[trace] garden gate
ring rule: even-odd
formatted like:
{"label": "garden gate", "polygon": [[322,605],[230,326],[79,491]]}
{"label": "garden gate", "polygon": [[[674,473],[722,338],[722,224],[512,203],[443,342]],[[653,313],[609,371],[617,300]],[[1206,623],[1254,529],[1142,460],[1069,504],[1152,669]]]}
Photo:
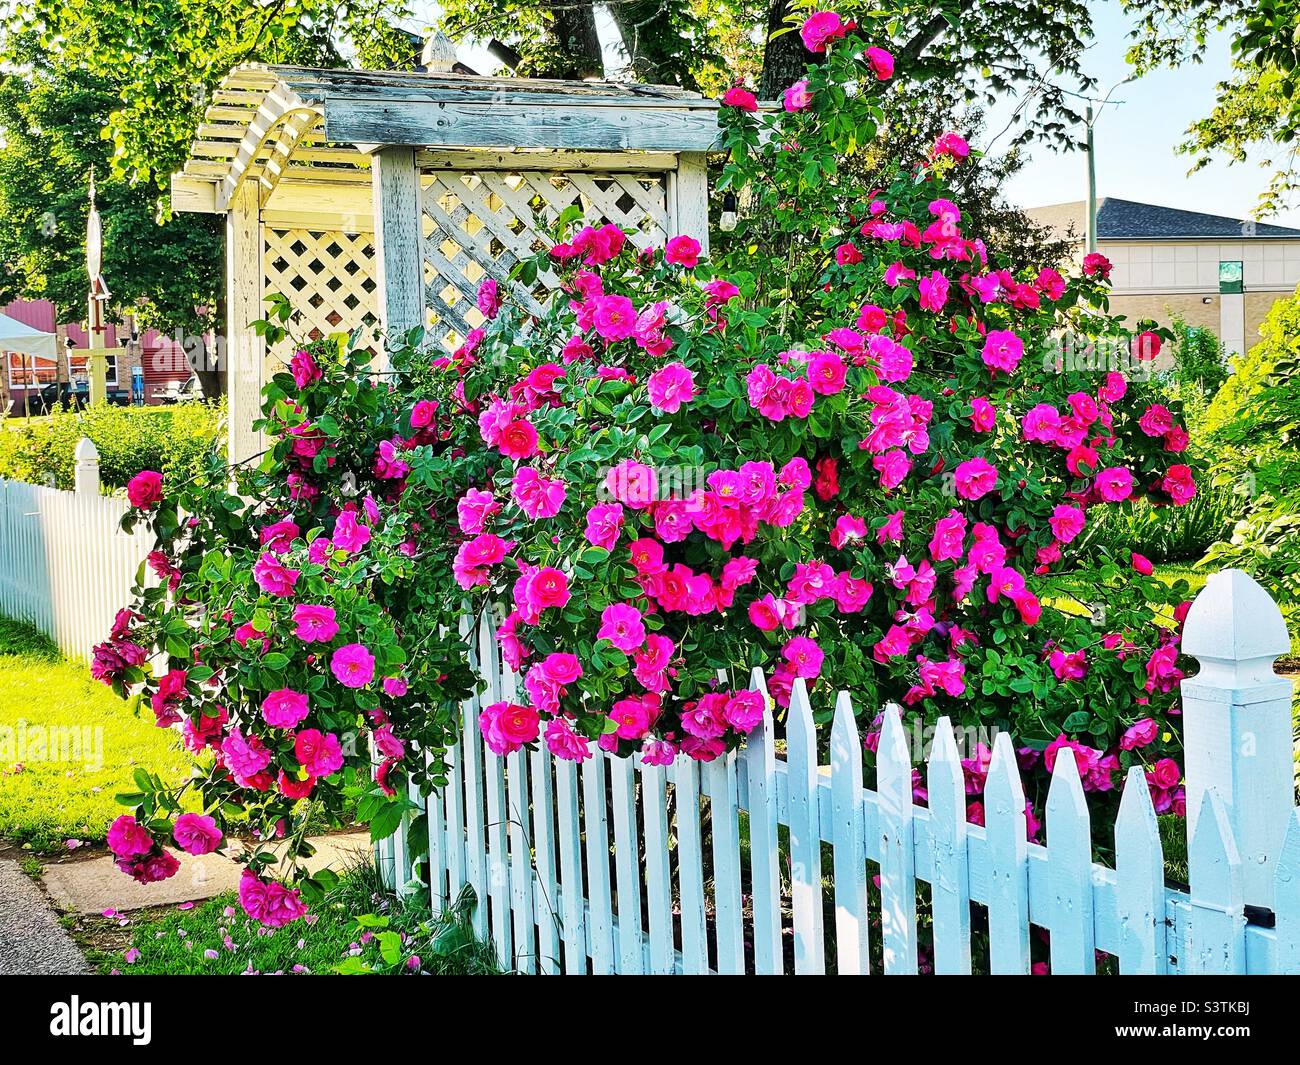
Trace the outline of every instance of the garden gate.
{"label": "garden gate", "polygon": [[[481,77],[446,70],[421,73],[240,66],[217,89],[184,168],[171,179],[173,208],[226,215],[228,317],[224,350],[229,395],[230,459],[245,459],[263,447],[252,429],[264,383],[291,355],[287,342],[270,351],[249,324],[265,315],[264,297],[277,292],[291,301],[299,334],[318,336],[375,322],[392,338],[423,325],[432,341],[454,349],[482,319],[474,303],[479,280],[489,275],[506,284],[513,264],[543,247],[542,235],[566,206],[580,202],[589,221],[603,219],[632,229],[639,246],[662,245],[669,235],[686,232],[708,247],[706,153],[717,138],[716,102],[670,87]],[[535,310],[558,283],[544,272],[532,288],[515,290]]]}

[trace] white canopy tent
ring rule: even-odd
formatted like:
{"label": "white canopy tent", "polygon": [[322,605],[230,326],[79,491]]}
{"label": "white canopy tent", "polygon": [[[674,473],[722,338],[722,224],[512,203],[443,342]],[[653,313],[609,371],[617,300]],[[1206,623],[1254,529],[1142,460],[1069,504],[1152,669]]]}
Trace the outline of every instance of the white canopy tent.
{"label": "white canopy tent", "polygon": [[0,350],[10,352],[40,356],[52,359],[57,357],[57,339],[55,335],[32,327],[0,312]]}
{"label": "white canopy tent", "polygon": [[[29,358],[34,366],[37,359],[44,360],[55,367],[57,377],[58,357],[58,342],[55,334],[46,332],[26,324],[0,312],[0,352],[4,352],[7,365],[10,352],[21,356],[25,368]],[[8,411],[12,411],[14,399],[11,393]],[[24,411],[30,413],[28,401],[24,399]]]}

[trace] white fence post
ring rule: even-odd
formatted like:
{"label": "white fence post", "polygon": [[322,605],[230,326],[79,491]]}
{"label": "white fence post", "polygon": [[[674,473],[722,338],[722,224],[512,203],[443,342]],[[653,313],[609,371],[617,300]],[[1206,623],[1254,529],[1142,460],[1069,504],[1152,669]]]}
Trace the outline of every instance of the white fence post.
{"label": "white fence post", "polygon": [[77,494],[97,496],[100,491],[99,453],[92,440],[83,436],[76,446],[75,451],[74,487]]}
{"label": "white fence post", "polygon": [[1189,839],[1195,838],[1208,789],[1214,789],[1223,803],[1230,831],[1241,859],[1244,903],[1272,908],[1275,869],[1293,806],[1292,683],[1273,672],[1273,660],[1289,650],[1290,642],[1280,610],[1265,590],[1241,570],[1229,570],[1211,575],[1184,622],[1183,651],[1201,663],[1197,676],[1182,681]]}

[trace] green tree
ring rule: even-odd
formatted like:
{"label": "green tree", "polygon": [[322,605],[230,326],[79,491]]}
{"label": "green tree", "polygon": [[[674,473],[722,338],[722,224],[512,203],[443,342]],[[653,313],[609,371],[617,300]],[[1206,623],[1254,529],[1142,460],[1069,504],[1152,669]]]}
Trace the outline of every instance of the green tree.
{"label": "green tree", "polygon": [[62,62],[57,57],[43,58],[29,39],[10,43],[10,53],[24,55],[29,62],[0,79],[0,126],[5,130],[0,152],[0,212],[7,222],[0,230],[0,299],[46,298],[55,304],[61,321],[79,321],[85,318],[88,287],[84,249],[90,172],[94,170],[107,250],[103,271],[116,308],[131,308],[143,323],[165,332],[198,333],[209,326],[220,295],[222,243],[218,218],[183,214],[155,225],[156,199],[154,188],[111,177],[112,146],[100,137],[100,129],[120,99],[118,83]]}
{"label": "green tree", "polygon": [[1211,402],[1204,423],[1214,456],[1214,485],[1237,493],[1241,518],[1229,539],[1213,545],[1203,563],[1214,568],[1237,567],[1246,570],[1283,600],[1300,600],[1300,390],[1294,385],[1300,370],[1300,292],[1275,304],[1261,328],[1262,339],[1245,355],[1233,360],[1233,372]]}
{"label": "green tree", "polygon": [[4,59],[21,66],[25,56],[13,54],[13,41],[32,34],[44,52],[101,77],[119,81],[120,103],[108,116],[103,135],[111,142],[114,169],[129,180],[151,182],[165,190],[170,174],[183,163],[198,123],[221,79],[236,65],[249,62],[284,63],[331,67],[355,60],[378,67],[411,66],[419,60],[396,20],[407,13],[404,0],[296,0],[292,3],[265,3],[258,0],[81,0],[73,5],[61,0],[23,0],[9,19],[9,42]]}
{"label": "green tree", "polygon": [[1207,44],[1217,32],[1230,34],[1233,57],[1231,75],[1216,86],[1216,102],[1210,113],[1190,126],[1180,150],[1193,158],[1193,171],[1202,168],[1218,157],[1238,164],[1257,158],[1261,166],[1272,171],[1255,213],[1262,218],[1289,204],[1300,190],[1300,176],[1294,143],[1300,127],[1300,99],[1297,68],[1300,57],[1300,0],[1124,0],[1125,8],[1139,19],[1128,58],[1139,74],[1158,67],[1202,63]]}

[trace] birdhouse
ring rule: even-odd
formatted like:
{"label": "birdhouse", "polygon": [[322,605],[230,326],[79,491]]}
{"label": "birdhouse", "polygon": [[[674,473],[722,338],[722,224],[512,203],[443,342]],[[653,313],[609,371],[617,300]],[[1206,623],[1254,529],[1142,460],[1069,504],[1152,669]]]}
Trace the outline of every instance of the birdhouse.
{"label": "birdhouse", "polygon": [[[348,331],[374,322],[390,338],[424,325],[428,344],[455,348],[482,320],[476,306],[477,285],[488,276],[510,285],[526,305],[539,311],[559,281],[544,271],[528,289],[508,279],[512,267],[547,244],[546,234],[564,209],[578,203],[589,222],[622,225],[640,247],[663,246],[668,236],[684,232],[708,247],[706,153],[719,137],[715,102],[679,89],[661,86],[486,77],[441,70],[418,73],[248,65],[235,68],[216,91],[183,169],[171,178],[174,210],[224,214],[227,240],[225,368],[228,390],[231,462],[256,454],[264,446],[252,429],[264,383],[292,358],[292,338],[268,348],[250,324],[266,315],[265,298],[278,292],[295,311],[289,323],[300,339]],[[436,54],[432,66],[452,65]]]}

